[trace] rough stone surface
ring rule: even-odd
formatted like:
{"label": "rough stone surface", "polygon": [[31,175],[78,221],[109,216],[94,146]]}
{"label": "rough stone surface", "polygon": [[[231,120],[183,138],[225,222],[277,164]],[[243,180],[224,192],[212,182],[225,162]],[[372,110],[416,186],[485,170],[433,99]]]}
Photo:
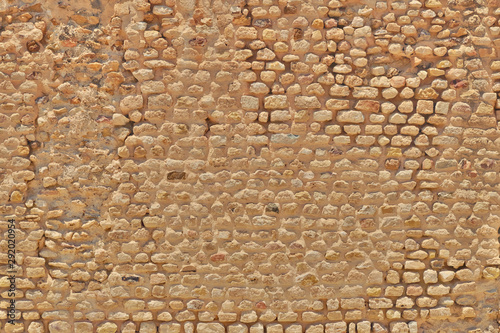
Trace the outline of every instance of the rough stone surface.
{"label": "rough stone surface", "polygon": [[[436,333],[440,332],[499,333],[500,132],[497,124],[500,113],[500,3],[496,0],[481,1],[287,0],[209,1],[175,0],[5,0],[0,2],[0,264],[0,331],[8,333],[136,333]],[[16,298],[15,325],[6,322],[11,297]],[[9,294],[11,274],[16,274],[16,295]],[[9,256],[9,240],[14,235],[16,253]],[[15,219],[15,232],[9,231],[7,220]]]}

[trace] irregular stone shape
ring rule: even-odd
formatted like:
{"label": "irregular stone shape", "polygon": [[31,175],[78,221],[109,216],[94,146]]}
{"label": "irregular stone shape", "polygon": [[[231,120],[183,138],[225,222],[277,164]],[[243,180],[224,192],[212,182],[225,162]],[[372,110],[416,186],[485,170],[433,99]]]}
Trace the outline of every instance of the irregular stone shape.
{"label": "irregular stone shape", "polygon": [[349,87],[347,86],[335,84],[336,85],[332,85],[329,92],[331,96],[336,97],[346,97],[349,95],[350,91]]}
{"label": "irregular stone shape", "polygon": [[183,172],[172,171],[167,174],[167,179],[170,180],[181,180],[186,178],[186,174],[187,173]]}
{"label": "irregular stone shape", "polygon": [[299,138],[299,136],[298,135],[290,134],[273,134],[271,137],[271,141],[272,143],[283,144],[293,144],[297,142]]}
{"label": "irregular stone shape", "polygon": [[288,121],[292,119],[292,116],[289,111],[273,111],[271,114],[271,121],[274,122],[281,122]]}
{"label": "irregular stone shape", "polygon": [[319,280],[316,276],[316,275],[310,273],[306,273],[296,277],[295,282],[303,286],[310,286],[315,284],[319,282]]}
{"label": "irregular stone shape", "polygon": [[355,106],[355,109],[366,112],[378,112],[380,109],[380,103],[379,101],[371,100],[361,100],[357,102]]}
{"label": "irregular stone shape", "polygon": [[342,309],[364,309],[365,307],[365,302],[363,298],[351,298],[347,299],[343,298],[341,300],[341,305],[340,305]]}
{"label": "irregular stone shape", "polygon": [[357,99],[373,99],[378,97],[379,91],[377,88],[369,87],[354,87],[353,92],[353,97]]}
{"label": "irregular stone shape", "polygon": [[391,85],[389,79],[385,76],[378,76],[380,77],[375,77],[370,80],[370,86],[374,87],[385,88],[389,88]]}
{"label": "irregular stone shape", "polygon": [[349,101],[345,100],[333,99],[328,99],[326,103],[326,107],[327,109],[335,111],[348,109],[349,107]]}
{"label": "irregular stone shape", "polygon": [[347,323],[345,322],[338,322],[334,323],[327,323],[325,326],[325,333],[346,333],[347,331]]}
{"label": "irregular stone shape", "polygon": [[340,64],[342,65],[338,65],[334,66],[333,71],[334,73],[347,74],[351,72],[352,71],[352,67],[350,65],[344,64]]}
{"label": "irregular stone shape", "polygon": [[159,325],[159,329],[158,332],[161,333],[181,333],[181,325],[177,323],[163,323]]}
{"label": "irregular stone shape", "polygon": [[86,322],[75,322],[74,326],[76,331],[84,333],[93,333],[93,327],[92,323]]}
{"label": "irregular stone shape", "polygon": [[288,101],[288,99],[286,95],[272,95],[274,96],[269,96],[264,98],[264,107],[267,109],[276,109],[285,108],[289,106]]}
{"label": "irregular stone shape", "polygon": [[277,220],[276,217],[266,216],[255,216],[252,220],[252,224],[255,226],[261,227],[263,228],[272,227],[276,224]]}
{"label": "irregular stone shape", "polygon": [[223,325],[218,323],[198,323],[197,326],[197,330],[198,332],[215,333],[225,333],[225,329]]}
{"label": "irregular stone shape", "polygon": [[267,28],[272,26],[272,20],[270,19],[257,19],[258,20],[254,20],[252,23],[253,26],[259,28]]}
{"label": "irregular stone shape", "polygon": [[165,92],[166,88],[162,81],[146,81],[141,84],[141,92],[147,94],[156,94]]}
{"label": "irregular stone shape", "polygon": [[49,323],[48,327],[49,329],[49,333],[62,333],[71,331],[72,327],[69,323],[61,321],[56,321]]}
{"label": "irregular stone shape", "polygon": [[418,46],[415,50],[415,55],[416,53],[417,57],[423,58],[427,57],[432,56],[433,53],[432,48],[431,48],[427,46]]}
{"label": "irregular stone shape", "polygon": [[113,333],[117,332],[118,328],[118,326],[114,323],[110,322],[106,322],[98,326],[96,332],[99,333]]}
{"label": "irregular stone shape", "polygon": [[227,329],[227,333],[248,333],[248,328],[246,325],[240,324],[231,324],[233,325],[229,325]]}
{"label": "irregular stone shape", "polygon": [[127,112],[135,109],[139,109],[142,108],[143,104],[144,101],[142,96],[140,95],[136,95],[138,96],[128,96],[123,99],[120,103],[120,107],[123,112]]}
{"label": "irregular stone shape", "polygon": [[469,115],[472,111],[472,110],[469,104],[462,102],[455,102],[451,108],[451,112],[452,114],[461,115]]}
{"label": "irregular stone shape", "polygon": [[242,96],[240,100],[241,104],[241,106],[244,110],[253,111],[257,111],[259,108],[259,100],[257,97],[249,96]]}
{"label": "irregular stone shape", "polygon": [[[159,5],[155,5],[153,8],[153,14],[160,16],[172,16],[174,13],[173,9],[171,7]],[[188,1],[179,1],[179,3],[188,3]]]}
{"label": "irregular stone shape", "polygon": [[449,70],[448,70],[446,74],[446,78],[449,80],[458,80],[465,79],[467,75],[467,70],[465,69],[453,68]]}
{"label": "irregular stone shape", "polygon": [[296,96],[295,99],[295,104],[296,108],[305,109],[314,108],[318,108],[322,107],[320,102],[316,96]]}
{"label": "irregular stone shape", "polygon": [[430,309],[430,317],[433,319],[443,319],[447,318],[451,316],[451,312],[450,308],[442,307],[438,308],[436,308]]}
{"label": "irregular stone shape", "polygon": [[428,88],[418,88],[416,91],[415,98],[420,99],[426,99],[430,100],[435,99],[439,97],[439,93],[438,93],[432,88],[430,87],[426,87]]}
{"label": "irregular stone shape", "polygon": [[140,69],[136,70],[132,73],[136,79],[140,82],[147,80],[150,80],[154,78],[154,74],[152,69]]}
{"label": "irregular stone shape", "polygon": [[172,97],[168,94],[164,93],[166,94],[153,95],[149,96],[147,104],[149,109],[166,109],[172,105],[173,101]]}
{"label": "irregular stone shape", "polygon": [[314,121],[322,122],[329,121],[333,119],[333,114],[331,111],[325,110],[321,110],[323,111],[318,111],[314,112],[313,117]]}
{"label": "irregular stone shape", "polygon": [[155,323],[153,322],[143,322],[141,323],[140,324],[140,328],[139,332],[142,333],[157,333],[157,327]]}
{"label": "irregular stone shape", "polygon": [[339,111],[337,114],[337,118],[336,118],[338,122],[351,123],[363,123],[364,121],[364,116],[362,112],[358,111]]}
{"label": "irregular stone shape", "polygon": [[31,322],[28,328],[27,332],[30,333],[46,333],[43,323],[39,322]]}
{"label": "irregular stone shape", "polygon": [[252,27],[239,27],[236,32],[236,34],[237,38],[246,39],[256,39],[257,37],[257,29]]}
{"label": "irregular stone shape", "polygon": [[393,303],[391,299],[385,298],[370,298],[369,301],[369,308],[374,309],[386,309],[391,308],[393,307]]}
{"label": "irregular stone shape", "polygon": [[38,52],[40,50],[40,46],[36,41],[32,40],[26,43],[26,47],[30,53]]}

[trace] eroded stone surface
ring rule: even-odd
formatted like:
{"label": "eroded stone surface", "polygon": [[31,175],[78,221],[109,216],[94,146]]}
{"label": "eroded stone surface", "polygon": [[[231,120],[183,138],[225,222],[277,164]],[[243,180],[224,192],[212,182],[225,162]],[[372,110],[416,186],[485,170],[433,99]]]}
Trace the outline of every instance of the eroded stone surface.
{"label": "eroded stone surface", "polygon": [[[498,332],[499,220],[498,172],[499,166],[498,93],[500,89],[500,13],[498,1],[340,1],[250,0],[245,2],[180,0],[68,1],[0,1],[0,175],[1,245],[2,260],[0,329],[6,332],[163,332],[295,333]],[[8,218],[16,218],[17,325],[7,324],[7,222]]]}

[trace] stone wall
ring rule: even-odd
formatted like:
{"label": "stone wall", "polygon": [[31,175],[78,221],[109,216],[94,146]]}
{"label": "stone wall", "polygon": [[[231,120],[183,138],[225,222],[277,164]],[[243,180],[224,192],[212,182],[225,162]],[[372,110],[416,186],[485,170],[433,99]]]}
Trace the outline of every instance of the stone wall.
{"label": "stone wall", "polygon": [[[496,0],[401,1],[347,0],[0,0],[0,295],[0,331],[38,333],[134,333],[336,333],[499,332],[497,319],[499,314],[500,138],[498,123],[500,80],[500,2]],[[16,325],[7,323],[9,300],[7,219],[16,220]]]}

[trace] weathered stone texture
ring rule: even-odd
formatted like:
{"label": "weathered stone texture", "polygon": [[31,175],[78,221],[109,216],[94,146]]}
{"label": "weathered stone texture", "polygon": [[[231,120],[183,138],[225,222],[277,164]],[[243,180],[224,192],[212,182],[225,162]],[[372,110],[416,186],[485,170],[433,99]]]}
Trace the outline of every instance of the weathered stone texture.
{"label": "weathered stone texture", "polygon": [[[0,331],[38,333],[98,332],[185,333],[336,333],[499,332],[500,222],[500,132],[497,119],[500,111],[500,4],[498,0],[478,1],[250,0],[246,1],[142,0],[76,1],[0,0],[0,226],[1,230]],[[7,219],[16,219],[16,325],[6,323],[9,300]]]}

